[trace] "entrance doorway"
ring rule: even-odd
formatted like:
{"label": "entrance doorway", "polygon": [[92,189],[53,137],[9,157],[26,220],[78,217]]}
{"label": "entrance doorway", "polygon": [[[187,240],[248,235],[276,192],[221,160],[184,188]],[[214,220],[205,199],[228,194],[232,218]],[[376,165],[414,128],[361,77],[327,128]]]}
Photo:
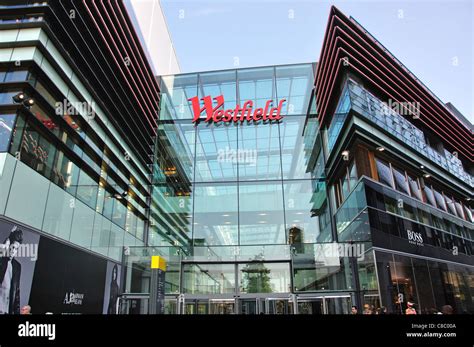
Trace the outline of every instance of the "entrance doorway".
{"label": "entrance doorway", "polygon": [[326,296],[297,296],[297,314],[350,314],[352,304],[351,295],[328,295]]}

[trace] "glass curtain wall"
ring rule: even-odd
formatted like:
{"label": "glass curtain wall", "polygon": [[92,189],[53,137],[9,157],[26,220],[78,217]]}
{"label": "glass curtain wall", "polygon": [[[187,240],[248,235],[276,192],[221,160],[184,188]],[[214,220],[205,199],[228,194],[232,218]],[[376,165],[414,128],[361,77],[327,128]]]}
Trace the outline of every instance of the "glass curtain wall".
{"label": "glass curtain wall", "polygon": [[[159,126],[158,150],[154,173],[154,186],[153,199],[162,216],[155,215],[160,227],[153,228],[150,237],[154,245],[207,246],[224,246],[278,244],[299,244],[331,241],[326,194],[323,155],[314,151],[320,139],[313,120],[306,123],[314,76],[312,64],[294,65],[243,69],[180,75],[163,77],[161,85],[163,93]],[[235,123],[208,123],[201,121],[195,125],[192,121],[194,115],[190,99],[197,96],[201,98],[208,96],[215,97],[223,95],[224,99],[223,109],[233,109],[249,100],[253,102],[253,108],[264,107],[269,100],[273,100],[273,106],[277,106],[280,100],[285,99],[282,109],[283,118],[280,122],[270,121],[246,121]]]}

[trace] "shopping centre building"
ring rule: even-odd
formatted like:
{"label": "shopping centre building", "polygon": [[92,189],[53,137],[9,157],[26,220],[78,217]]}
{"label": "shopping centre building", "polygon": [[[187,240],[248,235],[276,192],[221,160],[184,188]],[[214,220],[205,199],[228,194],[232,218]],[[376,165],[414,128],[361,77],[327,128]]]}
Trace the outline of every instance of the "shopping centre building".
{"label": "shopping centre building", "polygon": [[[361,310],[403,314],[411,301],[418,313],[432,313],[450,304],[456,313],[474,313],[473,204],[474,178],[472,125],[450,104],[444,104],[380,43],[357,22],[331,7],[319,62],[155,76],[122,2],[52,2],[34,6],[26,4],[1,7],[0,86],[0,235],[2,243],[13,242],[21,229],[22,245],[36,245],[37,261],[16,256],[23,269],[18,305],[31,304],[36,312],[107,313],[148,313],[151,282],[150,258],[157,254],[166,260],[165,291],[165,314],[349,314],[353,304]],[[13,306],[5,313],[16,313]]]}

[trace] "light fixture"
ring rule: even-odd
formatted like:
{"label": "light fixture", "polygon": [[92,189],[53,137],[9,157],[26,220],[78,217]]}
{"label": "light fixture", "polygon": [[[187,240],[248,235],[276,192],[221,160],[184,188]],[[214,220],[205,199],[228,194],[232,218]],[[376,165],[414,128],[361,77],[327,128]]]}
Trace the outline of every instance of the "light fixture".
{"label": "light fixture", "polygon": [[229,217],[231,215],[227,214],[224,214],[221,216],[225,217]]}
{"label": "light fixture", "polygon": [[297,212],[294,214],[298,215],[302,215],[305,213],[301,212]]}
{"label": "light fixture", "polygon": [[127,193],[129,192],[125,191],[121,194],[115,193],[114,196],[116,199],[120,200],[124,198],[129,194]]}
{"label": "light fixture", "polygon": [[420,165],[420,169],[424,169],[425,168],[424,165]]}
{"label": "light fixture", "polygon": [[349,150],[345,150],[341,152],[341,155],[344,157],[348,157],[350,153],[350,151]]}
{"label": "light fixture", "polygon": [[268,214],[264,213],[260,213],[259,216],[265,216]]}
{"label": "light fixture", "polygon": [[13,98],[14,102],[18,103],[22,102],[26,100],[26,95],[22,92],[18,93],[17,95],[13,96]]}
{"label": "light fixture", "polygon": [[380,146],[375,149],[379,152],[382,152],[386,149],[384,147]]}
{"label": "light fixture", "polygon": [[176,167],[173,166],[165,168],[164,173],[167,176],[172,176],[176,174],[177,172]]}
{"label": "light fixture", "polygon": [[23,100],[23,105],[27,107],[30,107],[34,105],[35,103],[34,99],[30,98],[26,99],[24,102]]}
{"label": "light fixture", "polygon": [[267,222],[265,221],[259,221],[260,224],[265,224]]}
{"label": "light fixture", "polygon": [[468,197],[464,200],[469,201],[473,200],[472,199]]}
{"label": "light fixture", "polygon": [[432,176],[430,174],[426,173],[422,175],[424,176],[422,177],[426,178],[430,178]]}

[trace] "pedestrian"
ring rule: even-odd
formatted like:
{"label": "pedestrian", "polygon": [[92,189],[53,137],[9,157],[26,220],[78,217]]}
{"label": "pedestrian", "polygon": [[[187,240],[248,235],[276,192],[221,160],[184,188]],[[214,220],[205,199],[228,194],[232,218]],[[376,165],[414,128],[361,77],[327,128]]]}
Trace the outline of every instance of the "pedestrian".
{"label": "pedestrian", "polygon": [[442,306],[441,310],[442,314],[448,315],[452,315],[453,313],[453,307],[450,305],[445,305],[443,306]]}
{"label": "pedestrian", "polygon": [[22,315],[31,315],[31,306],[27,305],[26,305],[22,307],[20,313]]}
{"label": "pedestrian", "polygon": [[353,305],[351,309],[351,314],[354,315],[358,314],[358,307],[354,305]]}
{"label": "pedestrian", "polygon": [[414,303],[409,301],[407,303],[407,307],[405,311],[405,314],[408,315],[416,315],[417,313],[414,307]]}

